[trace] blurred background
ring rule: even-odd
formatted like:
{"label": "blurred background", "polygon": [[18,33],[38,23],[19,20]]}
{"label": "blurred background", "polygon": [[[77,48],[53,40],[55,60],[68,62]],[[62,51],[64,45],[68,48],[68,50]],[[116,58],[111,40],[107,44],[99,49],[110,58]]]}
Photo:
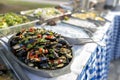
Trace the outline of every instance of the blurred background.
{"label": "blurred background", "polygon": [[0,13],[12,12],[16,12],[18,11],[32,9],[46,7],[50,7],[58,5],[70,4],[70,6],[71,6],[75,9],[77,10],[77,8],[85,9],[92,8],[90,9],[94,8],[98,10],[99,11],[103,9],[103,7],[106,9],[110,8],[109,9],[114,7],[115,6],[119,3],[119,0],[0,0]]}
{"label": "blurred background", "polygon": [[[0,0],[0,13],[13,12],[15,12],[23,10],[33,9],[41,7],[51,7],[57,5],[56,2],[55,3],[54,0]],[[60,1],[63,2],[64,2],[64,0]],[[53,1],[54,2],[50,2],[52,1]]]}

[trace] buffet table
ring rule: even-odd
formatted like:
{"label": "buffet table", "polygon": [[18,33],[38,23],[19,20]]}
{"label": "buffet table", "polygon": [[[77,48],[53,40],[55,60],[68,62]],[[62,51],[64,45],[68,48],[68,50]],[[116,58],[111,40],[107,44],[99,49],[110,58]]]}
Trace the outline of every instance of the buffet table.
{"label": "buffet table", "polygon": [[[109,24],[109,26],[106,25],[101,32],[106,32],[103,34],[105,34],[103,38],[102,37],[102,41],[106,43],[106,47],[97,46],[93,54],[90,58],[86,66],[83,70],[83,72],[79,75],[77,79],[80,80],[106,80],[108,76],[109,68],[110,61],[113,60],[120,58],[119,47],[120,46],[119,43],[119,27],[120,23],[119,25],[120,15],[119,17],[120,12],[115,11],[111,11],[106,15],[106,19],[110,20],[113,23]],[[105,28],[106,26],[106,30]]]}
{"label": "buffet table", "polygon": [[[71,70],[71,72],[67,74],[62,75],[54,78],[44,78],[31,73],[23,69],[24,71],[28,76],[31,80],[102,80],[107,79],[108,70],[109,60],[109,55],[106,50],[107,50],[105,45],[103,46],[98,45],[95,43],[88,43],[84,45],[75,45],[73,48],[74,55],[74,59],[72,64],[70,68]],[[105,43],[108,38],[108,36],[104,34],[106,34],[107,31],[108,33],[110,23],[109,22],[107,23],[102,27],[100,27],[98,31],[94,34],[94,38],[98,39],[104,43]],[[41,26],[36,26],[39,27]],[[75,30],[78,31],[80,30]],[[73,36],[72,34],[71,36]],[[79,36],[78,34],[77,36]],[[4,37],[3,39],[5,39]],[[5,41],[7,41],[6,39]],[[66,29],[67,31],[67,28]]]}
{"label": "buffet table", "polygon": [[[107,79],[108,69],[109,61],[108,56],[109,58],[108,54],[109,55],[106,51],[106,46],[101,46],[94,43],[87,43],[86,45],[74,46],[73,48],[74,56],[75,54],[73,62],[71,66],[71,73],[65,74],[58,77],[52,78],[44,78],[31,73],[25,70],[25,71],[30,78],[32,80],[77,80],[75,79],[80,80],[100,80]],[[105,35],[109,28],[110,23],[109,22],[105,24],[104,27],[100,27],[98,31],[94,34],[94,38],[98,39],[104,43],[106,42],[106,39],[109,38]],[[38,25],[37,27],[39,27]]]}
{"label": "buffet table", "polygon": [[[93,49],[94,51],[88,61],[85,68],[84,68],[82,73],[79,75],[77,79],[80,80],[106,80],[107,78],[109,66],[109,62],[110,62],[109,58],[110,54],[108,52],[110,48],[108,48],[105,46],[103,47],[98,45]],[[98,33],[102,34],[100,35],[102,36],[98,35],[96,36],[101,37],[101,41],[105,43],[107,43],[108,39],[108,37],[106,33],[108,32],[110,24],[106,24],[103,29],[102,28],[99,33],[99,30]],[[93,46],[92,44],[91,46]]]}
{"label": "buffet table", "polygon": [[[108,40],[110,39],[110,35],[109,35],[111,30],[110,23],[111,22],[107,22],[104,26],[99,27],[97,32],[94,34],[93,38],[99,40],[100,43],[103,43],[103,45],[99,45],[95,43],[88,43],[84,45],[74,45],[72,49],[73,49],[74,58],[72,64],[70,68],[71,70],[71,72],[67,74],[62,75],[57,77],[51,78],[44,78],[36,75],[29,72],[24,69],[23,69],[24,71],[28,76],[31,80],[105,80],[107,79],[108,71],[109,67],[110,57],[111,54],[109,53],[110,49],[109,42]],[[69,28],[64,26],[59,26],[63,28],[59,29],[57,27],[53,27],[52,30],[53,28],[59,31],[58,32],[61,30],[62,31],[61,34],[67,35],[72,37],[85,36],[87,37],[86,34],[82,35],[84,34],[80,35],[82,34],[77,32],[82,31],[74,27],[72,30],[72,27],[70,30]],[[50,29],[52,28],[49,26],[45,27],[48,29]],[[68,35],[70,32],[74,34],[71,35]],[[42,26],[35,26],[40,28]],[[73,29],[77,29],[74,32]],[[5,41],[7,41],[6,39]],[[107,44],[107,48],[106,46]]]}

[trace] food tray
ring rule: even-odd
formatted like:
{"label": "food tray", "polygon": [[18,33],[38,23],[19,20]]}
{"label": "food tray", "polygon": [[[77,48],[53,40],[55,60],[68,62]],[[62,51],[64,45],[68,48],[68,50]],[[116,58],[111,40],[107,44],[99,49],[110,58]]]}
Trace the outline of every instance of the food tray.
{"label": "food tray", "polygon": [[[56,19],[60,19],[60,17],[62,17],[66,15],[70,15],[71,13],[71,11],[63,9],[65,11],[63,12],[58,9],[53,7],[54,8],[40,8],[31,10],[23,11],[20,12],[21,15],[26,15],[32,17],[34,17],[43,21],[49,20],[53,19],[51,20],[58,18]],[[39,16],[34,16],[40,11],[41,11],[41,14],[37,15]],[[57,12],[53,14],[49,14],[54,12],[49,12],[51,11],[53,11],[51,10],[54,9],[52,10]],[[57,13],[57,14],[56,15],[56,13]]]}
{"label": "food tray", "polygon": [[83,28],[86,29],[84,28],[91,30],[89,31],[95,32],[96,31],[98,26],[93,23],[86,20],[82,20],[77,18],[69,18],[68,20],[64,20],[61,22],[75,26],[77,26],[81,28]]}
{"label": "food tray", "polygon": [[90,22],[92,22],[99,26],[104,25],[108,20],[101,16],[100,15],[100,14],[93,12],[83,12],[79,13],[74,13],[71,15],[73,18],[77,18],[82,20],[86,20]]}
{"label": "food tray", "polygon": [[26,29],[32,26],[36,26],[34,25],[40,20],[36,20],[29,22],[21,24],[20,24],[13,26],[12,26],[5,28],[0,29],[0,37],[2,37],[13,34],[17,32],[22,29]]}
{"label": "food tray", "polygon": [[17,13],[9,12],[11,13],[0,14],[0,25],[1,23],[0,28],[0,37],[6,36],[14,33],[19,31],[19,30],[23,28],[27,28],[31,26],[34,26],[36,22],[40,21],[36,19],[28,16],[24,16]]}
{"label": "food tray", "polygon": [[[39,74],[40,76],[45,77],[55,77],[63,74],[64,70],[66,70],[65,74],[66,73],[69,71],[70,73],[70,64],[72,60],[73,56],[72,52],[71,45],[69,45],[69,43],[65,40],[64,40],[66,45],[70,46],[70,48],[66,47],[68,49],[69,49],[71,56],[70,58],[70,54],[68,59],[67,55],[65,55],[66,57],[67,58],[65,63],[63,63],[64,65],[60,67],[61,66],[57,67],[55,67],[60,64],[59,63],[56,65],[56,62],[55,64],[53,67],[52,65],[48,67],[46,65],[46,68],[43,68],[39,66],[39,65],[44,64],[42,63],[41,62],[42,62],[41,60],[39,64],[38,66],[37,64],[36,67],[34,63],[33,62],[34,66],[29,67],[31,65],[28,66],[29,63],[31,64],[31,62],[28,63],[28,64],[27,63],[23,61],[22,63],[20,62],[22,60],[23,59],[20,59],[20,57],[22,56],[17,57],[19,56],[16,57],[19,58],[19,59],[20,61],[19,61],[17,62],[21,64],[20,65],[21,65],[26,68],[29,69],[29,70],[35,72],[33,73],[38,72],[42,74]],[[14,55],[14,53],[17,54],[17,51],[16,53],[14,52],[11,44],[13,41],[14,38],[15,40],[15,36],[14,36],[10,38],[9,41],[11,49],[11,50],[13,53]],[[50,56],[51,52],[50,51],[46,52],[50,54],[46,55],[48,54],[44,55],[43,53],[44,56],[41,55],[41,54],[38,56],[42,56],[38,58],[39,60],[39,58],[43,59],[44,58],[40,58],[43,57],[45,58],[45,55],[47,59],[48,57],[46,56]],[[59,60],[61,56],[59,56],[59,58],[54,56],[55,59],[52,59],[52,62],[54,60],[55,61],[56,60],[57,61],[58,58]],[[53,49],[49,47],[49,48],[48,49],[46,46],[46,50]],[[62,39],[64,38],[59,38],[55,37],[58,39]],[[22,65],[23,63],[26,64],[27,64],[27,65]],[[56,50],[57,48],[58,50],[58,48],[54,46]],[[44,46],[46,44],[41,45],[43,44],[40,45]],[[28,56],[25,57],[27,57],[26,59],[27,61]],[[38,63],[40,61],[35,61]],[[35,44],[36,46],[39,44]],[[43,62],[45,63],[47,62],[44,62],[44,59]],[[49,31],[46,32],[49,33]],[[33,49],[35,47],[34,45]],[[62,54],[61,54],[62,56],[64,55]],[[51,60],[50,57],[49,60]],[[45,66],[45,65],[46,64],[42,65]],[[57,36],[55,33],[54,34]],[[64,48],[65,50],[65,45]],[[48,62],[47,64],[49,65]],[[35,68],[38,67],[37,69]],[[42,30],[44,30],[43,28]],[[38,31],[40,31],[39,29]],[[27,30],[26,32],[28,32]],[[26,38],[28,38],[27,36]],[[39,39],[38,37],[37,39]],[[23,41],[22,43],[24,43]],[[50,44],[49,42],[48,44]],[[16,61],[18,60],[14,60]]]}
{"label": "food tray", "polygon": [[[62,35],[63,36],[73,38],[89,38],[90,37],[86,32],[85,30],[79,27],[72,25],[61,22],[57,23],[55,26],[45,25],[42,27],[48,30],[53,30],[51,31],[56,32]],[[64,30],[63,31],[63,29],[64,29]]]}
{"label": "food tray", "polygon": [[[85,33],[86,32],[81,29],[73,26],[72,26],[63,23],[57,24],[57,26],[47,26],[43,28],[47,29],[46,28],[48,29],[46,30],[51,29],[53,28],[52,32],[53,30],[57,30],[53,32],[62,33],[62,31],[63,31],[63,34],[62,35],[69,37],[73,37],[74,34],[76,33],[76,36],[75,37],[85,38],[89,38],[89,36]],[[70,72],[70,68],[71,64],[70,65],[65,67],[61,69],[55,70],[47,70],[49,71],[44,70],[40,70],[31,68],[22,63],[15,57],[13,57],[15,60],[16,61],[21,65],[23,66],[21,67],[23,67],[29,71],[38,75],[45,77],[55,77],[66,73]],[[76,32],[73,32],[74,31],[75,31],[77,30],[79,32],[78,36]],[[70,33],[65,31],[68,31],[70,30],[71,33]],[[62,30],[59,29],[63,29],[64,26],[64,31]],[[71,31],[73,28],[74,29],[75,30]],[[65,34],[67,34],[71,35],[69,36]],[[71,28],[69,27],[73,27]],[[73,33],[74,33],[73,35],[72,32]],[[12,53],[11,55],[13,55]]]}

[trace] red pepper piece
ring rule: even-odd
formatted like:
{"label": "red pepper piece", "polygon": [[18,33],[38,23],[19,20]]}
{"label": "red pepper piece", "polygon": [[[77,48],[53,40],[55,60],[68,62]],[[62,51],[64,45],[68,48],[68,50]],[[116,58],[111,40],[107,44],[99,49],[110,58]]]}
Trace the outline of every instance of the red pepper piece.
{"label": "red pepper piece", "polygon": [[36,36],[39,38],[42,38],[42,35],[40,34]]}
{"label": "red pepper piece", "polygon": [[29,55],[30,57],[34,55],[32,54],[31,52]]}
{"label": "red pepper piece", "polygon": [[43,53],[43,48],[39,48],[40,55],[41,54]]}
{"label": "red pepper piece", "polygon": [[55,37],[53,35],[50,35],[46,36],[46,39],[53,39]]}
{"label": "red pepper piece", "polygon": [[38,58],[38,54],[37,54],[33,56],[36,58]]}
{"label": "red pepper piece", "polygon": [[35,31],[35,28],[32,27],[28,30],[31,32]]}

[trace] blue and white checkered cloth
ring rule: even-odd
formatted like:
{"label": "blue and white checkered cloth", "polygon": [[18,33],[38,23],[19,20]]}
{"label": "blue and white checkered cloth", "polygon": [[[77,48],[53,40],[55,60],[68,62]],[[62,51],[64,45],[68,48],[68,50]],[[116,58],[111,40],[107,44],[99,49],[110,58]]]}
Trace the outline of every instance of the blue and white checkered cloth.
{"label": "blue and white checkered cloth", "polygon": [[78,77],[77,80],[107,80],[108,71],[109,67],[108,68],[109,62],[108,57],[106,52],[106,48],[104,47],[98,46],[95,51],[92,55],[88,62],[86,66],[82,72]]}
{"label": "blue and white checkered cloth", "polygon": [[105,42],[107,42],[107,44],[108,53],[110,53],[109,59],[112,60],[114,60],[120,58],[120,16],[115,16],[114,19],[113,23],[112,23],[110,28],[109,29],[107,33],[108,39],[109,40]]}
{"label": "blue and white checkered cloth", "polygon": [[[111,37],[113,37],[111,34],[113,34],[113,30],[115,32],[113,29],[113,26],[111,26],[107,31],[104,36],[102,40],[102,41],[106,43],[106,46],[104,47],[98,45],[95,50],[93,54],[91,56],[85,67],[82,72],[78,77],[77,80],[107,80],[108,76],[109,66],[111,58],[112,54],[113,55],[110,51],[113,51],[113,46],[111,46],[115,44],[110,42],[112,39]],[[117,36],[113,36],[115,37]]]}
{"label": "blue and white checkered cloth", "polygon": [[110,61],[113,60],[120,58],[120,16],[115,16],[114,19],[106,33],[106,34],[103,39],[103,40],[106,44],[106,47],[104,47],[98,46],[96,49],[96,50],[91,57],[88,62],[82,73],[82,74],[79,75],[77,79],[80,80],[107,80],[107,79],[109,68]]}

